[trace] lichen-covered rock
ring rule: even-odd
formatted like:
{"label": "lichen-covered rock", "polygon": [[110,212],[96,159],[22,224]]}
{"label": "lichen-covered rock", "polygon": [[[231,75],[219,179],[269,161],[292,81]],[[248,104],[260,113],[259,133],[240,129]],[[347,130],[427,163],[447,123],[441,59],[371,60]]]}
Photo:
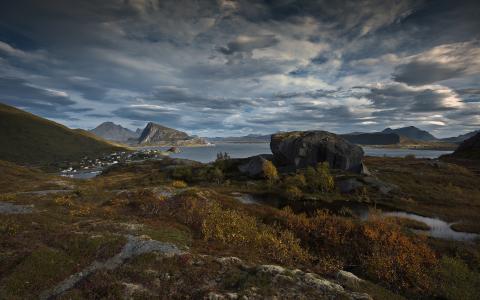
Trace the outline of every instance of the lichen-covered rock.
{"label": "lichen-covered rock", "polygon": [[351,288],[355,287],[359,287],[358,286],[362,280],[358,277],[352,273],[347,271],[341,270],[339,270],[336,275],[336,278],[338,282],[344,286]]}
{"label": "lichen-covered rock", "polygon": [[321,162],[328,162],[330,167],[334,169],[350,170],[356,172],[360,170],[364,153],[361,147],[353,144],[338,135],[324,131],[306,131],[302,132],[296,131],[294,132],[285,132],[272,135],[270,146],[275,161],[279,166],[283,166],[290,170],[293,170],[310,166],[315,166]]}

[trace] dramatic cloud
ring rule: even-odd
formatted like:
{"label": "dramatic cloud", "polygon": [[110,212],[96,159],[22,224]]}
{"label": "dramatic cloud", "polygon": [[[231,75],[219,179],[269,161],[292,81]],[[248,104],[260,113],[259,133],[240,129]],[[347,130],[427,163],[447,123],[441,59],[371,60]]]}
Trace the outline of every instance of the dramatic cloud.
{"label": "dramatic cloud", "polygon": [[480,47],[478,43],[459,43],[439,46],[410,58],[410,62],[398,66],[394,75],[395,81],[403,82],[412,85],[422,85],[429,84],[453,78],[466,76],[480,74]]}
{"label": "dramatic cloud", "polygon": [[234,41],[228,43],[226,47],[220,47],[219,50],[222,54],[229,55],[239,52],[250,52],[256,49],[267,48],[274,45],[278,43],[278,40],[273,35],[257,36],[242,36],[237,37]]}
{"label": "dramatic cloud", "polygon": [[480,36],[479,2],[471,0],[390,0],[338,1],[316,0],[261,1],[245,0],[116,0],[94,1],[21,0],[0,2],[0,101],[49,117],[73,127],[91,128],[104,121],[113,121],[134,129],[152,121],[205,136],[268,133],[278,130],[322,129],[340,132],[381,129],[388,126],[420,125],[440,136],[468,131],[479,124]]}

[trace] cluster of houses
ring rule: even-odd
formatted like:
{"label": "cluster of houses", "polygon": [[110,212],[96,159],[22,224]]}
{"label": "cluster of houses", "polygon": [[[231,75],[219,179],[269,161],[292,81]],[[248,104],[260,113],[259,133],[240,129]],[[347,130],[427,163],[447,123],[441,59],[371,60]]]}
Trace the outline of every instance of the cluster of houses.
{"label": "cluster of houses", "polygon": [[62,176],[77,178],[87,178],[96,176],[106,167],[120,163],[126,163],[136,161],[140,161],[148,159],[160,159],[168,155],[171,152],[154,149],[142,149],[134,152],[128,152],[124,151],[120,152],[115,152],[97,159],[93,159],[85,157],[78,163],[71,164],[68,168],[64,169],[60,172]]}

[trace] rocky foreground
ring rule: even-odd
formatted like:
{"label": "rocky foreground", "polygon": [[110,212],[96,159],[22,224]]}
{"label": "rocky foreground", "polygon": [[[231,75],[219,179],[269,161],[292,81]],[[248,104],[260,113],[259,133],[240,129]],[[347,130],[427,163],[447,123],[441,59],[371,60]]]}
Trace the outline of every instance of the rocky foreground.
{"label": "rocky foreground", "polygon": [[[272,155],[262,155],[244,159],[231,159],[225,154],[211,164],[168,158],[117,163],[104,170],[101,176],[88,180],[76,180],[49,175],[38,170],[0,161],[0,299],[339,299],[477,299],[480,294],[479,242],[473,239],[465,242],[428,237],[422,233],[430,229],[427,224],[397,217],[386,217],[379,209],[411,212],[442,219],[454,224],[456,230],[479,233],[480,193],[478,177],[467,168],[451,163],[428,159],[364,157],[354,145],[329,133],[316,131],[303,133],[287,133],[272,139]],[[358,205],[368,212],[367,219],[356,209]],[[243,201],[239,195],[247,195],[254,201]]]}

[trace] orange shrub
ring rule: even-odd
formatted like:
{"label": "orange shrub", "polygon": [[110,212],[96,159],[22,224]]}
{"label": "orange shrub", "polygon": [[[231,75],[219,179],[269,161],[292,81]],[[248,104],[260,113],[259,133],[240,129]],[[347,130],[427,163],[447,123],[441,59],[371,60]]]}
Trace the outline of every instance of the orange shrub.
{"label": "orange shrub", "polygon": [[310,255],[306,250],[302,248],[298,239],[291,231],[279,228],[275,226],[263,224],[256,218],[242,211],[223,208],[217,202],[200,199],[193,197],[184,197],[175,213],[180,220],[188,225],[204,240],[218,243],[225,247],[231,247],[240,249],[250,250],[255,249],[255,255],[259,256],[271,261],[288,264],[296,262],[305,262],[311,259]]}
{"label": "orange shrub", "polygon": [[317,211],[313,216],[309,217],[304,214],[293,214],[290,209],[284,209],[279,214],[280,223],[302,240],[302,245],[321,258],[330,258],[339,267],[343,265],[359,266],[368,277],[387,284],[393,289],[427,294],[432,293],[432,275],[425,271],[434,267],[437,262],[434,252],[430,249],[424,238],[416,236],[407,236],[402,232],[400,227],[382,218],[377,218],[363,222],[332,215],[327,211]]}

